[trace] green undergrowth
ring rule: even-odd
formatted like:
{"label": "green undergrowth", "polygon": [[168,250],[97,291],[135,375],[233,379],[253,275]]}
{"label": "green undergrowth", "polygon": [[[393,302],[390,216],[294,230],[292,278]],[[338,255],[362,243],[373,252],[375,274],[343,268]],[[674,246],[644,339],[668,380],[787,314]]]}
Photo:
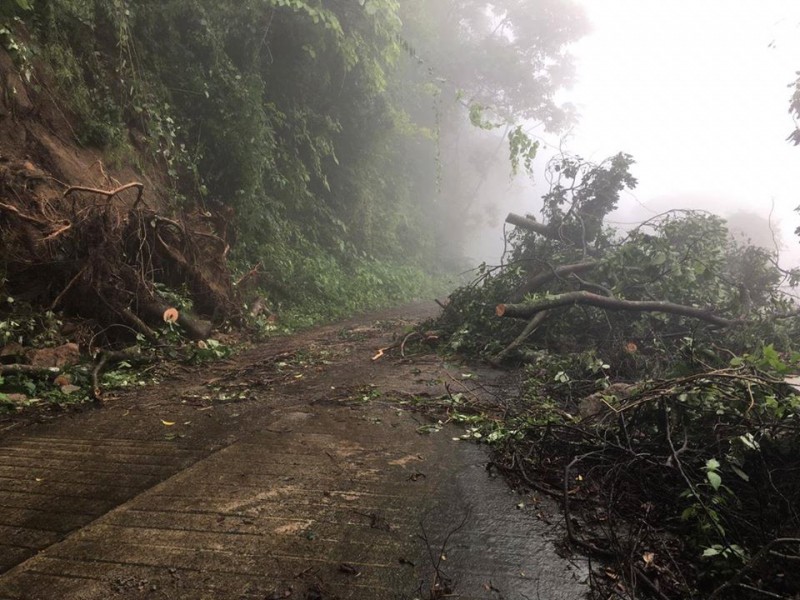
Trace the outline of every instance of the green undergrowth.
{"label": "green undergrowth", "polygon": [[363,258],[346,265],[332,257],[319,254],[312,257],[302,257],[294,266],[294,272],[280,282],[269,295],[278,318],[277,323],[267,323],[265,319],[260,322],[264,333],[285,333],[346,317],[365,311],[396,306],[424,299],[429,301],[446,290],[448,285],[447,277],[433,275],[422,268],[410,265],[394,264],[383,260]]}

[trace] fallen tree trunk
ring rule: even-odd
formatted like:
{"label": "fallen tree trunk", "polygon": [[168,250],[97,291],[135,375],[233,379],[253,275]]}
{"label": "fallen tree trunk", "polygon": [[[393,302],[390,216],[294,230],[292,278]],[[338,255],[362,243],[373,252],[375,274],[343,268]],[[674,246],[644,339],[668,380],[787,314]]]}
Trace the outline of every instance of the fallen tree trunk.
{"label": "fallen tree trunk", "polygon": [[584,291],[578,291],[561,294],[529,303],[517,304],[499,304],[496,308],[496,316],[523,319],[530,319],[535,315],[543,311],[562,307],[578,305],[587,305],[614,311],[656,312],[681,315],[711,323],[720,327],[726,327],[742,322],[722,317],[704,309],[662,301],[633,301],[608,297]]}

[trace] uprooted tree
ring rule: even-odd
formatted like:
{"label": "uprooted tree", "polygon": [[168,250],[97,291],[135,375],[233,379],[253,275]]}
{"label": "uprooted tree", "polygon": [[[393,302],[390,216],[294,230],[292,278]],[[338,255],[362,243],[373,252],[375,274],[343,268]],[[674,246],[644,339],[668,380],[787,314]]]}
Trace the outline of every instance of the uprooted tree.
{"label": "uprooted tree", "polygon": [[781,269],[773,252],[736,242],[720,217],[699,211],[671,211],[626,230],[610,228],[605,221],[624,191],[636,185],[629,171],[633,159],[622,153],[597,166],[570,156],[554,159],[548,167],[549,191],[543,197],[542,218],[509,214],[508,222],[515,226],[502,266],[480,268],[476,280],[453,293],[437,325],[452,349],[464,354],[481,355],[495,363],[526,365],[520,397],[488,417],[484,406],[468,421],[483,423],[483,438],[496,445],[495,465],[521,484],[561,499],[570,544],[602,558],[606,566],[592,578],[601,588],[613,588],[614,597],[695,598],[785,597],[797,589],[796,564],[800,559],[799,477],[800,396],[784,379],[797,369],[800,356],[792,351],[800,315],[791,293],[798,274]]}
{"label": "uprooted tree", "polygon": [[[33,167],[29,164],[12,162],[0,167],[0,185],[4,198],[0,205],[0,250],[3,254],[4,288],[11,297],[91,321],[95,347],[140,336],[154,342],[158,337],[153,328],[163,321],[165,312],[173,306],[159,289],[185,287],[197,314],[222,320],[237,316],[237,305],[226,260],[229,245],[211,229],[204,214],[167,215],[147,203],[144,185],[138,182],[102,189],[77,186],[67,188],[60,194],[53,184],[29,175]],[[209,336],[211,324],[180,311],[174,317],[190,338],[198,340]]]}

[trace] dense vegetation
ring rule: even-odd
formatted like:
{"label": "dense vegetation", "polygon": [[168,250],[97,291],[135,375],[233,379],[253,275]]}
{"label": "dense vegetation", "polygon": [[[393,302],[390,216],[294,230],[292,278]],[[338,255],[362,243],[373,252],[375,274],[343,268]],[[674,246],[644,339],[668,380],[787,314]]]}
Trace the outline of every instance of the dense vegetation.
{"label": "dense vegetation", "polygon": [[798,455],[800,396],[783,378],[798,369],[798,309],[791,293],[799,273],[780,269],[775,252],[737,242],[721,218],[699,211],[671,211],[623,232],[603,224],[624,190],[635,186],[629,155],[620,154],[597,166],[570,155],[553,159],[548,171],[549,191],[543,195],[542,220],[510,214],[514,229],[503,265],[479,268],[476,280],[453,293],[438,324],[452,351],[523,366],[526,376],[520,398],[493,410],[449,399],[455,420],[468,424],[468,432],[495,445],[497,465],[522,485],[561,499],[571,545],[608,562],[593,580],[597,597],[722,598],[783,597],[800,586],[793,567],[800,549]]}
{"label": "dense vegetation", "polygon": [[[511,163],[528,168],[538,147],[523,129],[524,119],[535,119],[554,130],[569,121],[569,113],[555,105],[554,93],[570,80],[570,61],[564,47],[586,29],[582,15],[566,0],[531,3],[448,0],[432,10],[428,2],[394,0],[0,0],[2,59],[9,88],[2,107],[12,115],[0,137],[9,167],[0,173],[8,201],[0,212],[3,338],[28,346],[63,341],[53,324],[93,352],[104,345],[153,344],[174,333],[160,318],[169,305],[179,309],[178,329],[203,342],[210,325],[241,324],[248,319],[262,329],[285,329],[430,294],[464,263],[465,244],[486,217],[478,199],[480,183],[491,167],[507,176]],[[117,186],[132,177],[149,182],[142,202]],[[100,194],[70,187],[116,188],[116,194]],[[83,164],[76,165],[53,156],[75,154]]]}
{"label": "dense vegetation", "polygon": [[[74,118],[75,143],[99,148],[120,163],[151,157],[167,171],[174,204],[216,213],[235,231],[234,262],[241,268],[258,264],[273,307],[313,318],[349,313],[358,308],[413,297],[430,288],[430,278],[461,266],[463,244],[478,223],[470,212],[476,199],[467,190],[482,174],[465,173],[498,143],[525,163],[536,149],[521,127],[522,118],[534,118],[556,129],[568,118],[553,102],[554,92],[569,79],[569,59],[563,47],[584,32],[583,18],[564,0],[540,3],[449,0],[435,4],[389,0],[251,0],[229,3],[183,0],[132,3],[121,0],[44,0],[29,2],[5,1],[5,14],[14,13],[21,23],[8,20],[6,43],[35,82],[43,66],[54,69],[57,92]],[[511,140],[474,130],[469,117],[489,129],[503,127]],[[449,226],[454,214],[462,215],[467,222]]]}

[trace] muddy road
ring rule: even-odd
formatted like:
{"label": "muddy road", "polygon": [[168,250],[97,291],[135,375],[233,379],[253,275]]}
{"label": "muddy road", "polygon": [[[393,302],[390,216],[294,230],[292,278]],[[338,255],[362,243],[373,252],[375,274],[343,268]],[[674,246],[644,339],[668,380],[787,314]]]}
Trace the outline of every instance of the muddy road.
{"label": "muddy road", "polygon": [[102,407],[29,424],[18,420],[0,423],[0,599],[215,599],[411,599],[456,598],[573,600],[585,596],[586,565],[559,556],[559,514],[543,499],[515,493],[488,469],[485,448],[459,439],[464,429],[435,423],[418,406],[452,391],[500,396],[512,382],[503,372],[479,371],[476,379],[464,378],[467,367],[449,364],[433,353],[400,356],[397,350],[374,362],[371,357],[436,308],[417,304],[324,327],[250,348],[231,359],[199,367],[172,367],[160,384],[115,395]]}

